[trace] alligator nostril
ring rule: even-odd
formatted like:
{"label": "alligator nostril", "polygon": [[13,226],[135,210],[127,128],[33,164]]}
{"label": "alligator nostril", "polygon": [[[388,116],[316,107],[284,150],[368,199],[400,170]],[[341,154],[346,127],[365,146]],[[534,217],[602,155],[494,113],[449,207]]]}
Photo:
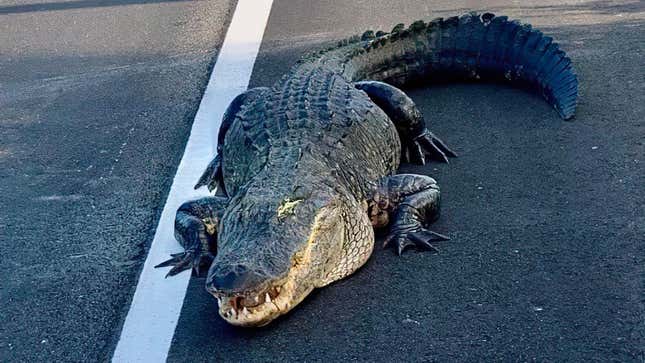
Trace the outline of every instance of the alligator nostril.
{"label": "alligator nostril", "polygon": [[207,290],[211,292],[222,292],[229,293],[250,290],[254,289],[265,281],[266,277],[242,265],[237,265],[224,268],[219,268],[214,271],[207,283]]}
{"label": "alligator nostril", "polygon": [[209,290],[218,290],[216,291],[230,290],[238,276],[237,272],[230,271],[221,275],[218,274],[212,275],[210,280],[208,283]]}

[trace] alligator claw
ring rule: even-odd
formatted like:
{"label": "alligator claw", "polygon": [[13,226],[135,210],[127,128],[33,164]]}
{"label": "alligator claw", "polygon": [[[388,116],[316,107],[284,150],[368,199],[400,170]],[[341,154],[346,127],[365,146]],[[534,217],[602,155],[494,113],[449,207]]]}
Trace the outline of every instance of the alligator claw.
{"label": "alligator claw", "polygon": [[220,195],[227,196],[223,181],[222,168],[221,155],[218,153],[212,161],[211,161],[194,187],[194,190],[206,185],[209,191],[217,190],[216,195]]}
{"label": "alligator claw", "polygon": [[431,242],[440,241],[446,241],[451,239],[444,235],[422,228],[405,232],[395,233],[388,235],[383,246],[385,248],[392,245],[395,246],[397,254],[400,256],[408,247],[414,246],[420,249],[428,250],[436,252],[439,252],[438,248],[431,244]]}
{"label": "alligator claw", "polygon": [[[458,155],[450,149],[444,142],[427,129],[425,129],[421,134],[413,139],[413,144],[408,147],[410,153],[413,153],[415,158],[421,165],[425,165],[426,161],[426,155],[428,155],[431,159],[443,162],[448,163],[448,157],[455,157]],[[410,157],[409,153],[404,154],[410,159]],[[405,161],[412,161],[409,159]]]}
{"label": "alligator claw", "polygon": [[210,253],[197,255],[192,251],[186,251],[186,252],[171,254],[171,258],[153,267],[156,268],[173,266],[171,270],[166,274],[166,278],[177,274],[186,270],[192,269],[195,273],[195,275],[199,277],[202,271],[206,270],[207,271],[214,257]]}

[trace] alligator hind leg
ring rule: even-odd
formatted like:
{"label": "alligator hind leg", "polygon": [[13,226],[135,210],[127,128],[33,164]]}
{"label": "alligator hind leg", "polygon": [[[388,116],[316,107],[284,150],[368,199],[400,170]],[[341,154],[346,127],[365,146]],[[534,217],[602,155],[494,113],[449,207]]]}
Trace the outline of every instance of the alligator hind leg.
{"label": "alligator hind leg", "polygon": [[407,247],[414,246],[424,249],[438,251],[430,242],[450,240],[445,236],[427,229],[428,225],[439,217],[440,205],[440,193],[439,188],[435,180],[428,176],[411,174],[398,174],[383,179],[379,184],[368,207],[368,212],[373,225],[378,228],[389,224],[389,233],[386,239],[384,247],[394,246],[399,256]]}
{"label": "alligator hind leg", "polygon": [[448,157],[456,157],[455,153],[446,146],[442,141],[426,128],[423,116],[413,101],[401,90],[386,83],[375,81],[363,81],[355,83],[355,87],[366,92],[370,99],[388,115],[395,125],[399,134],[403,150],[402,157],[405,162],[416,161],[421,164],[425,164],[426,155],[435,160],[448,162]]}
{"label": "alligator hind leg", "polygon": [[243,106],[264,95],[270,90],[266,87],[256,87],[248,90],[240,94],[233,99],[224,113],[218,135],[218,139],[217,154],[214,159],[210,162],[203,174],[194,187],[195,190],[205,185],[211,191],[216,190],[217,195],[223,196],[227,196],[222,171],[222,147],[227,132],[235,120],[237,115]]}
{"label": "alligator hind leg", "polygon": [[207,271],[217,251],[217,232],[219,221],[228,202],[227,198],[216,196],[186,202],[181,205],[177,211],[175,221],[175,237],[185,249],[183,253],[172,254],[170,259],[156,266],[160,267],[173,266],[166,276],[171,276],[192,268],[199,277],[201,271]]}

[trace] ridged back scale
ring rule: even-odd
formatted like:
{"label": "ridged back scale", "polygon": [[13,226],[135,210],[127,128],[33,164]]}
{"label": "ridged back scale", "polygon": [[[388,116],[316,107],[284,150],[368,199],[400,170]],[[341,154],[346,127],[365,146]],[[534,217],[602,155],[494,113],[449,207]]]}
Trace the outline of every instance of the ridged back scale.
{"label": "ridged back scale", "polygon": [[275,193],[284,194],[309,185],[332,188],[344,188],[360,199],[368,193],[371,185],[383,176],[393,173],[398,167],[400,156],[400,142],[395,128],[384,113],[362,91],[358,90],[337,72],[317,62],[304,62],[295,67],[278,81],[266,95],[243,107],[226,135],[223,151],[223,173],[227,189],[232,196],[250,180],[254,179],[248,187],[266,188],[270,185]]}

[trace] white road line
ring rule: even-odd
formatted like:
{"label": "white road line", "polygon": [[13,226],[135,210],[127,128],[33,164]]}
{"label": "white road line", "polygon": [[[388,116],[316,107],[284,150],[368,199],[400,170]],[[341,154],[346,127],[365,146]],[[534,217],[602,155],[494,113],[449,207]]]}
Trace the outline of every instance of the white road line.
{"label": "white road line", "polygon": [[166,260],[171,252],[182,251],[173,236],[175,210],[185,201],[208,195],[204,188],[194,191],[193,186],[214,154],[216,135],[225,109],[235,96],[246,90],[262,39],[272,4],[272,0],[239,0],[216,63],[214,67],[194,121],[184,154],[179,165],[147,257],[113,357],[112,362],[161,362],[166,360],[187,289],[190,273],[185,272],[172,278],[164,279],[167,269],[155,269],[154,265]]}

